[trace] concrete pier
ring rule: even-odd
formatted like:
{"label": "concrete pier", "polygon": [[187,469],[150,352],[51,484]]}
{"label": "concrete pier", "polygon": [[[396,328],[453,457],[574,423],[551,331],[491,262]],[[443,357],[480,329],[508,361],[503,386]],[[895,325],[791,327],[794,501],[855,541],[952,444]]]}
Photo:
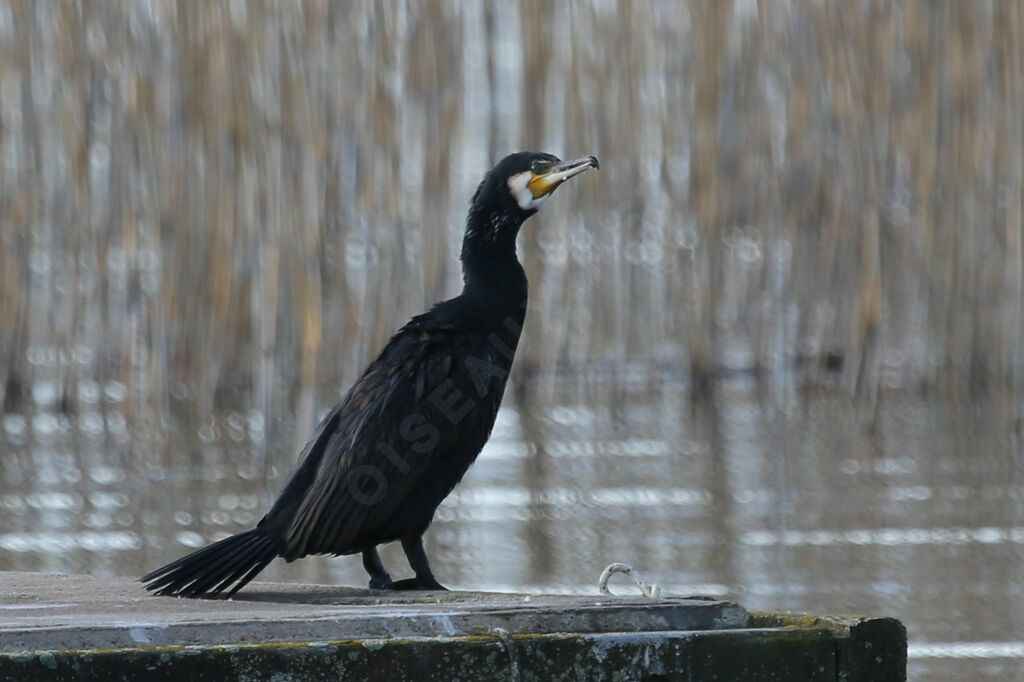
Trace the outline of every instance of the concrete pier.
{"label": "concrete pier", "polygon": [[829,617],[749,612],[735,603],[665,597],[553,596],[464,592],[390,593],[332,586],[254,583],[230,600],[190,600],[149,596],[133,579],[0,572],[0,680],[219,680],[542,680],[735,680],[884,682],[906,679],[906,634],[900,622],[884,618]]}

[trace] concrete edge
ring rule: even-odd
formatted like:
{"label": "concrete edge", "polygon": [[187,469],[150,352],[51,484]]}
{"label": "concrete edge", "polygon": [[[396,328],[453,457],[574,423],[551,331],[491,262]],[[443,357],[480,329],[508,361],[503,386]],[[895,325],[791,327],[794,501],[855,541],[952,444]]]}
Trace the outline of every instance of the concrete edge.
{"label": "concrete edge", "polygon": [[0,626],[0,649],[7,651],[42,650],[96,650],[173,645],[238,645],[268,642],[345,640],[350,639],[398,639],[416,637],[475,635],[498,629],[513,633],[550,632],[697,631],[748,627],[750,618],[744,608],[728,602],[693,605],[684,609],[673,603],[650,602],[641,604],[572,605],[514,608],[491,606],[447,607],[443,605],[422,605],[418,608],[372,609],[318,607],[315,611],[276,616],[244,613],[231,618],[217,617],[178,618],[169,622],[126,614],[118,621],[97,619],[90,623],[88,613],[79,617],[80,623],[36,624],[17,628]]}

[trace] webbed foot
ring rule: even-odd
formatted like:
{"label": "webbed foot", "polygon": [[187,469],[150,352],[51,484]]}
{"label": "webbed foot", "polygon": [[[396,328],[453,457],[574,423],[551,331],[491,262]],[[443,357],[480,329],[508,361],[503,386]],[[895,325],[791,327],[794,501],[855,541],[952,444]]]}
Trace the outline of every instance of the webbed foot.
{"label": "webbed foot", "polygon": [[387,589],[398,591],[426,591],[430,590],[439,591],[448,591],[448,589],[441,585],[432,576],[428,579],[409,578],[391,582]]}
{"label": "webbed foot", "polygon": [[382,590],[391,589],[394,583],[391,578],[386,572],[384,574],[372,576],[369,582],[369,588],[372,589]]}

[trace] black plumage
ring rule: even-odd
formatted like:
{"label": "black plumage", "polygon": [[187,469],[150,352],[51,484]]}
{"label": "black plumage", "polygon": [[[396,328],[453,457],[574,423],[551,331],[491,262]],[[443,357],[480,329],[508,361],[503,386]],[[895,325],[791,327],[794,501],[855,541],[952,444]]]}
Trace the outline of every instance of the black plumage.
{"label": "black plumage", "polygon": [[[338,405],[322,420],[276,502],[256,527],[199,550],[141,578],[147,588],[160,594],[192,597],[237,592],[278,555],[289,561],[312,554],[361,554],[373,588],[410,589],[444,589],[434,578],[421,541],[439,503],[450,493],[479,453],[493,428],[526,312],[527,280],[516,255],[515,243],[519,228],[563,181],[599,164],[594,156],[564,163],[549,154],[523,152],[509,155],[488,172],[472,198],[461,255],[465,287],[460,295],[437,304],[408,322],[392,338]],[[416,577],[393,582],[381,562],[376,546],[399,539]]]}

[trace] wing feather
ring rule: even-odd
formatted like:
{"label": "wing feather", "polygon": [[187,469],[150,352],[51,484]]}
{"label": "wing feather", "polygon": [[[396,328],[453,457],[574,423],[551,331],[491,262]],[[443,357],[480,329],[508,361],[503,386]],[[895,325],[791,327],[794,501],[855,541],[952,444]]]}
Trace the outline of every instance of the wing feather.
{"label": "wing feather", "polygon": [[[409,324],[394,337],[337,408],[331,428],[321,429],[318,461],[310,465],[310,480],[286,531],[286,558],[318,553],[350,553],[362,549],[354,544],[363,536],[383,526],[426,471],[458,437],[460,425],[447,423],[431,400],[431,392],[449,377],[466,342],[465,336],[446,329],[427,332]],[[403,422],[411,416],[437,424],[440,435],[434,446],[424,453],[404,435]]]}

